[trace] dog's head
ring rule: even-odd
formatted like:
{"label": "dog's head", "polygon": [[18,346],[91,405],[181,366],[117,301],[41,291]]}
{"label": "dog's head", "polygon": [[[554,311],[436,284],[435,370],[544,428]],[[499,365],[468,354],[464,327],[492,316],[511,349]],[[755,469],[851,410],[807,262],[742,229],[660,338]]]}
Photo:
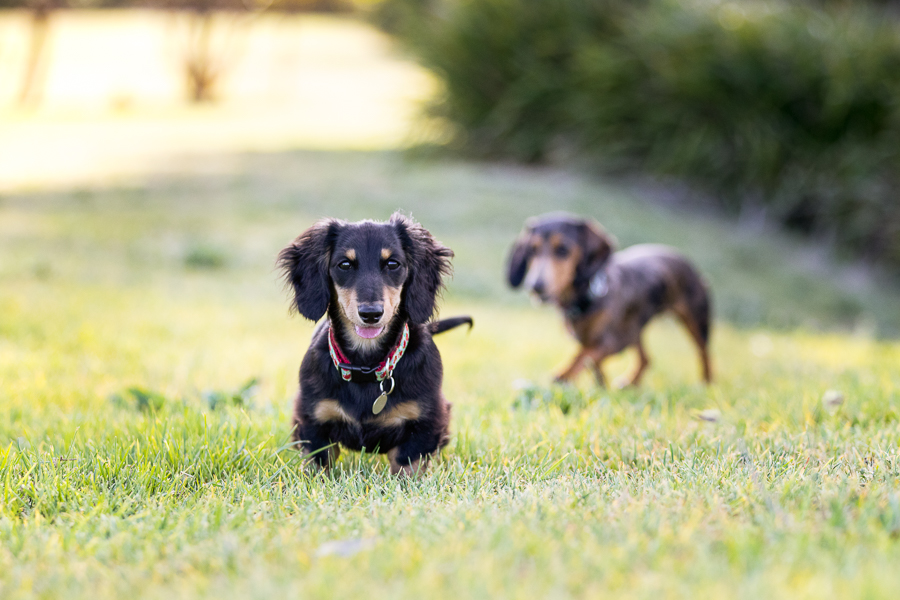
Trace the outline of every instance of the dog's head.
{"label": "dog's head", "polygon": [[525,288],[542,301],[564,304],[572,300],[578,286],[587,283],[592,275],[601,268],[613,252],[614,240],[595,222],[564,213],[552,213],[528,220],[513,247],[510,256],[508,266],[508,282],[513,288],[517,288],[524,283]]}
{"label": "dog's head", "polygon": [[394,214],[388,222],[363,221],[351,223],[333,219],[324,219],[313,225],[280,253],[278,263],[294,292],[294,305],[303,316],[316,322],[329,310],[342,321],[355,346],[362,348],[375,347],[397,319],[405,319],[418,324],[427,322],[433,316],[437,296],[443,284],[443,277],[449,274],[452,251],[437,242],[429,232],[413,220],[400,214]]}

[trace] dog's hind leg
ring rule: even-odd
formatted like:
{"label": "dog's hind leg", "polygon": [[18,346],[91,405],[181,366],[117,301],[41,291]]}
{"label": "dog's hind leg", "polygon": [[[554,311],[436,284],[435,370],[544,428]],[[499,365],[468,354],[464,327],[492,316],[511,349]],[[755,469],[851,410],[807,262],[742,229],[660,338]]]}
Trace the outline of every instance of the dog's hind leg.
{"label": "dog's hind leg", "polygon": [[702,373],[703,379],[706,384],[710,384],[712,381],[712,377],[711,366],[708,349],[708,341],[705,341],[695,336],[693,336],[698,347],[698,350],[700,354]]}
{"label": "dog's hind leg", "polygon": [[649,360],[644,348],[641,340],[639,338],[635,346],[638,353],[638,358],[639,360],[637,369],[633,376],[628,384],[630,386],[636,386],[640,385],[640,382],[645,371],[649,364]]}
{"label": "dog's hind leg", "polygon": [[675,314],[684,324],[696,345],[700,356],[703,380],[708,384],[712,382],[712,371],[708,348],[709,344],[709,306],[708,299],[704,294],[702,298],[696,298],[690,307],[681,302],[673,308]]}
{"label": "dog's hind leg", "polygon": [[706,384],[710,384],[712,381],[712,372],[708,348],[709,343],[708,336],[708,328],[705,335],[691,331],[692,337],[697,345],[700,356],[703,380]]}

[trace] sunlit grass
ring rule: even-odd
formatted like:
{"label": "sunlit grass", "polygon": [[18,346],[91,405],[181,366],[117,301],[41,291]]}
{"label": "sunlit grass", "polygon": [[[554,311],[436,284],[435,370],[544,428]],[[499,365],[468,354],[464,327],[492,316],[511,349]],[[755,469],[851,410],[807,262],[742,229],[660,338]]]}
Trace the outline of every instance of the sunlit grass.
{"label": "sunlit grass", "polygon": [[[739,235],[725,223],[661,211],[604,186],[559,173],[446,164],[410,166],[390,156],[296,154],[250,157],[232,176],[162,179],[138,188],[10,196],[0,199],[0,598],[192,598],[353,597],[384,598],[552,597],[679,598],[893,598],[900,587],[900,505],[899,344],[860,334],[819,333],[808,326],[815,321],[846,327],[839,311],[794,297],[779,281],[807,281],[826,298],[842,298],[841,279],[806,269],[789,240]],[[425,478],[414,481],[394,480],[383,457],[344,453],[332,477],[307,474],[289,444],[290,402],[312,325],[292,316],[273,265],[276,251],[320,214],[381,218],[402,206],[457,250],[456,271],[441,314],[473,314],[476,328],[449,332],[437,338],[445,363],[445,393],[453,403],[452,440]],[[652,325],[647,343],[652,362],[643,389],[598,391],[587,377],[571,390],[549,389],[550,376],[576,351],[555,314],[505,290],[501,275],[504,251],[525,216],[551,207],[596,214],[626,243],[652,238],[679,244],[703,265],[724,308],[741,305],[741,283],[756,273],[759,321],[741,321],[741,313],[720,312],[712,342],[717,384],[701,386],[696,356],[684,332],[671,320]],[[893,322],[875,299],[892,297],[883,291],[858,301],[868,319]],[[628,353],[609,362],[611,379],[634,368]],[[745,263],[733,253],[742,244],[741,257],[779,254],[783,260]],[[260,385],[237,400],[210,402],[236,396],[255,377]],[[545,401],[522,402],[526,383]],[[843,393],[842,401],[822,402],[829,389]],[[781,314],[806,330],[784,329]],[[201,249],[216,261],[190,260]]]}

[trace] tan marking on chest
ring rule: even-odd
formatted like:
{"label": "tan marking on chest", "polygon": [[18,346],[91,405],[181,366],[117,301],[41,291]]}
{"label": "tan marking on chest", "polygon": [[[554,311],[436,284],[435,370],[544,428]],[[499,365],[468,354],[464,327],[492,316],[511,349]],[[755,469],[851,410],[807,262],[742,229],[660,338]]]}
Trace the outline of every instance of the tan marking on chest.
{"label": "tan marking on chest", "polygon": [[317,403],[313,411],[313,415],[316,421],[320,422],[339,421],[351,424],[357,424],[357,421],[347,414],[336,400],[325,399]]}
{"label": "tan marking on chest", "polygon": [[418,420],[421,416],[421,409],[417,402],[413,401],[406,401],[398,404],[387,409],[371,421],[371,423],[386,427],[397,427],[402,426],[405,422]]}
{"label": "tan marking on chest", "polygon": [[585,347],[593,347],[600,342],[612,323],[613,311],[608,309],[578,319],[575,323],[569,323],[572,332],[576,339]]}

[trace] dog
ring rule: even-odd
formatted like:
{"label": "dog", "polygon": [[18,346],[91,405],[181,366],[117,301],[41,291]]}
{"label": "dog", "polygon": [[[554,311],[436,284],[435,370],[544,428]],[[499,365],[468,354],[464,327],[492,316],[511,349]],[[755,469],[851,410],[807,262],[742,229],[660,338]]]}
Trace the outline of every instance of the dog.
{"label": "dog", "polygon": [[638,386],[649,363],[641,338],[643,329],[652,318],[667,311],[672,313],[685,325],[700,354],[703,380],[707,383],[713,381],[709,353],[711,299],[707,285],[689,261],[671,247],[642,243],[614,253],[614,240],[595,222],[564,213],[552,213],[528,220],[512,248],[508,262],[508,282],[513,289],[523,286],[543,303],[553,303],[563,312],[567,327],[581,346],[572,363],[555,378],[557,382],[571,382],[587,364],[591,367],[600,386],[606,385],[602,369],[602,360],[633,346],[638,351],[639,364],[628,385]]}
{"label": "dog", "polygon": [[339,447],[387,453],[392,474],[412,475],[424,472],[428,459],[448,443],[450,407],[441,390],[443,373],[441,358],[431,336],[465,323],[472,327],[472,318],[462,317],[432,322],[436,301],[451,270],[452,251],[435,240],[418,222],[395,213],[388,222],[363,221],[352,223],[330,218],[318,221],[279,253],[278,263],[293,294],[293,305],[300,314],[314,322],[328,315],[314,331],[310,347],[302,360],[293,420],[294,440],[313,463],[327,470],[339,456]]}

